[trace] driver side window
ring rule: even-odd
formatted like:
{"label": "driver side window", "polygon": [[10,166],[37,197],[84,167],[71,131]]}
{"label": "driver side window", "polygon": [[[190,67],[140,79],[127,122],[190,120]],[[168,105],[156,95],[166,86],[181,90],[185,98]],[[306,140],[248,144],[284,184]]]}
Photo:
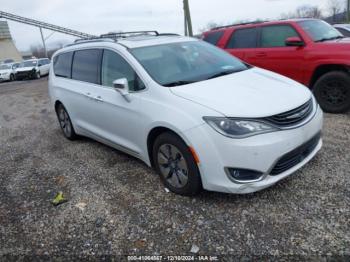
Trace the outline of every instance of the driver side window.
{"label": "driver side window", "polygon": [[102,65],[102,85],[105,86],[113,87],[113,81],[122,78],[126,78],[128,81],[130,91],[139,91],[145,89],[145,86],[134,70],[132,68],[120,55],[112,51],[108,50],[104,50]]}

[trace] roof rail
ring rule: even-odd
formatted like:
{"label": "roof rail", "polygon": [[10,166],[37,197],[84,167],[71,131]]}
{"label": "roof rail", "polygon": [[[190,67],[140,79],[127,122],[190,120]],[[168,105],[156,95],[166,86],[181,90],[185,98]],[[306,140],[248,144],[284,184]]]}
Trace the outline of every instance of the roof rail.
{"label": "roof rail", "polygon": [[179,34],[173,33],[159,33],[158,36],[181,36]]}
{"label": "roof rail", "polygon": [[135,31],[131,32],[125,32],[109,33],[100,35],[99,39],[100,38],[108,38],[117,40],[119,38],[126,38],[134,36],[145,36],[150,35],[159,36],[159,33],[156,31]]}
{"label": "roof rail", "polygon": [[97,37],[92,37],[94,38],[77,39],[73,42],[75,43],[68,44],[64,46],[67,47],[72,46],[74,45],[86,43],[101,42],[114,42],[116,41],[112,39],[108,39],[106,38],[102,39]]}
{"label": "roof rail", "polygon": [[269,21],[250,21],[252,22],[247,22],[234,24],[228,25],[223,26],[215,27],[209,30],[216,30],[220,29],[225,28],[236,26],[246,25],[255,24],[264,23]]}
{"label": "roof rail", "polygon": [[178,34],[170,33],[159,33],[156,31],[135,31],[131,32],[125,32],[111,33],[103,34],[99,36],[80,39],[75,39],[74,43],[66,45],[66,47],[71,46],[78,44],[88,43],[97,42],[117,42],[119,38],[120,39],[125,39],[129,37],[142,36],[179,36]]}

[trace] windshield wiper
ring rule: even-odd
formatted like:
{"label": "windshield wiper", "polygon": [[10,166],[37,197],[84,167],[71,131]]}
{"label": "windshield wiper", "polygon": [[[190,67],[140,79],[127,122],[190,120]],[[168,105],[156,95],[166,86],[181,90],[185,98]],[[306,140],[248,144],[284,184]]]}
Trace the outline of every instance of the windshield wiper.
{"label": "windshield wiper", "polygon": [[191,81],[179,80],[181,81],[176,81],[164,84],[162,85],[166,87],[171,87],[183,85],[194,83],[196,81]]}
{"label": "windshield wiper", "polygon": [[314,42],[321,42],[333,40],[340,39],[344,38],[344,36],[338,36],[334,37],[328,38],[323,38],[316,41]]}
{"label": "windshield wiper", "polygon": [[241,72],[239,71],[243,71],[246,69],[242,69],[240,70],[233,70],[223,71],[215,74],[207,78],[207,80],[223,76],[228,75],[234,73]]}

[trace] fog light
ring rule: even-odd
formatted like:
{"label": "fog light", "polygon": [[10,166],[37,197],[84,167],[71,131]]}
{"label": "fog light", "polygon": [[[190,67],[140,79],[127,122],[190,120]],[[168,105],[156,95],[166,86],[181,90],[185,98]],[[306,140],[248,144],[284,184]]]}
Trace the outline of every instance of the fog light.
{"label": "fog light", "polygon": [[232,180],[235,182],[246,182],[258,180],[263,176],[263,173],[258,171],[243,169],[228,168],[225,170],[229,171],[227,173],[230,180]]}

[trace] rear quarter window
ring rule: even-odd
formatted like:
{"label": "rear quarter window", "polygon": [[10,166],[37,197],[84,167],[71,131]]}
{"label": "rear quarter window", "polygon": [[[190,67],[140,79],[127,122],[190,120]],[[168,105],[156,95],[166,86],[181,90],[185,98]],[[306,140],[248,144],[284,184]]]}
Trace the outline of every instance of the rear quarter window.
{"label": "rear quarter window", "polygon": [[69,53],[64,53],[57,55],[54,59],[53,67],[54,69],[54,74],[59,77],[70,78],[71,78],[71,68],[72,62],[73,52],[67,52]]}
{"label": "rear quarter window", "polygon": [[223,35],[225,33],[222,31],[217,31],[215,32],[211,32],[204,36],[203,40],[211,44],[216,45],[217,45],[217,44]]}

